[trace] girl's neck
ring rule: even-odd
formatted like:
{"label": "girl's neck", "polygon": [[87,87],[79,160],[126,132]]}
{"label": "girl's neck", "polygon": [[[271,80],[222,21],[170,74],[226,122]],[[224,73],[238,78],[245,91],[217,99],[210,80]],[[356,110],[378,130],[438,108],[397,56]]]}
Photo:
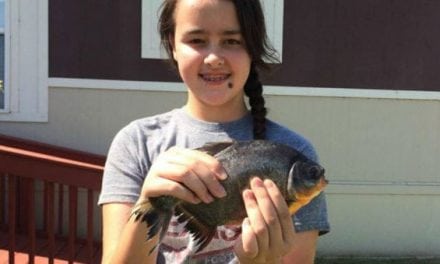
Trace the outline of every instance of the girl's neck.
{"label": "girl's neck", "polygon": [[246,115],[248,111],[244,102],[243,102],[242,106],[238,108],[239,107],[233,107],[226,109],[223,107],[202,106],[198,105],[197,107],[192,106],[192,105],[187,103],[184,108],[187,113],[191,116],[197,119],[209,122],[223,123],[228,122],[234,121],[239,119]]}

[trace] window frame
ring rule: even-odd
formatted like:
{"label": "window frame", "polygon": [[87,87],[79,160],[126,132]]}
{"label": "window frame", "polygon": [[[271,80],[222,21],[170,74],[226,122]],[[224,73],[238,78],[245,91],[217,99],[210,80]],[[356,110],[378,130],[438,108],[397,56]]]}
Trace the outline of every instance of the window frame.
{"label": "window frame", "polygon": [[7,12],[7,11],[9,7],[9,1],[11,0],[4,0],[4,14],[3,16],[5,21],[4,22],[4,27],[0,29],[0,34],[3,34],[4,38],[4,54],[3,59],[4,59],[3,63],[4,63],[3,67],[4,71],[3,86],[3,93],[4,99],[3,97],[4,104],[3,108],[0,108],[0,113],[4,113],[8,111],[9,107],[9,84],[8,86],[9,78],[8,80],[9,67],[6,66],[9,65],[9,37],[8,39],[9,31],[8,29],[9,25],[9,12]]}
{"label": "window frame", "polygon": [[0,121],[29,122],[48,122],[48,0],[24,1],[26,0],[5,0],[5,87],[5,108],[0,111]]}

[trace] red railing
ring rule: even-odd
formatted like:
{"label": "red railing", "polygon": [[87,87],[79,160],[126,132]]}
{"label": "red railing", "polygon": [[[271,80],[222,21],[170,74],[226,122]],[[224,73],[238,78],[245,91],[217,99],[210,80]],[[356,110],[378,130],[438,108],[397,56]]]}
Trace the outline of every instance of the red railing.
{"label": "red railing", "polygon": [[97,193],[100,189],[105,157],[101,156],[21,139],[0,135],[0,263],[5,263],[7,259],[11,263],[22,263],[24,259],[29,263],[38,263],[40,259],[47,263],[52,263],[59,258],[72,263],[99,263],[101,246],[100,237],[100,211],[96,204]]}

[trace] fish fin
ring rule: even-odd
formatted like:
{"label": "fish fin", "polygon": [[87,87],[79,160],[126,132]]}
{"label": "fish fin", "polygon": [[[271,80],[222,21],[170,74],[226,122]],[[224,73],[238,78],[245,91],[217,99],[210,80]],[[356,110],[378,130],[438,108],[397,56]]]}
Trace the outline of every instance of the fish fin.
{"label": "fish fin", "polygon": [[298,212],[299,210],[300,209],[309,203],[313,198],[307,197],[306,198],[300,199],[296,198],[293,200],[286,201],[288,205],[288,209],[291,216],[292,216]]}
{"label": "fish fin", "polygon": [[153,228],[150,229],[148,233],[147,240],[152,238],[160,230],[159,238],[158,243],[151,248],[149,252],[149,255],[159,246],[168,229],[168,228],[172,215],[171,213],[167,214],[162,214],[159,221],[156,222],[156,228],[153,232],[152,230]]}
{"label": "fish fin", "polygon": [[218,153],[229,147],[233,144],[237,142],[235,141],[226,141],[222,142],[211,142],[207,143],[201,147],[196,149],[197,150],[202,151],[212,156],[213,156]]}
{"label": "fish fin", "polygon": [[168,228],[169,223],[173,214],[172,211],[166,212],[168,211],[159,211],[154,208],[148,200],[145,200],[135,205],[130,216],[135,218],[133,220],[138,221],[145,222],[147,226],[148,231],[147,232],[147,236],[146,241],[150,240],[160,232],[158,243],[150,250],[149,254],[151,254],[157,247],[164,236]]}
{"label": "fish fin", "polygon": [[296,202],[292,202],[291,204],[290,202],[288,209],[291,216],[295,215],[298,210],[303,206],[301,203]]}
{"label": "fish fin", "polygon": [[195,218],[191,213],[186,210],[181,206],[177,206],[176,211],[177,219],[179,223],[185,223],[186,221],[185,229],[191,233],[196,243],[197,248],[196,253],[200,251],[206,247],[212,239],[217,231],[217,227],[208,225],[199,219]]}
{"label": "fish fin", "polygon": [[161,222],[163,223],[159,238],[159,241],[162,241],[168,229],[169,224],[171,220],[173,214],[171,213],[167,214],[164,214]]}

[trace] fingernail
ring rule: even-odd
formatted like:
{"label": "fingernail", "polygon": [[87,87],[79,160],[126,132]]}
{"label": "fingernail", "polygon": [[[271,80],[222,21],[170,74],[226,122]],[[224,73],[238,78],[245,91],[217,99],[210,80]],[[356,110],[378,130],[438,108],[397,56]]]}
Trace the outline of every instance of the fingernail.
{"label": "fingernail", "polygon": [[254,199],[254,196],[252,191],[250,190],[245,190],[244,193],[245,198],[250,199]]}
{"label": "fingernail", "polygon": [[254,186],[261,187],[263,186],[263,182],[260,178],[256,177],[253,179],[253,183],[256,185]]}
{"label": "fingernail", "polygon": [[212,196],[208,195],[205,197],[205,203],[210,203],[214,201],[214,198]]}
{"label": "fingernail", "polygon": [[268,179],[264,180],[264,184],[267,185],[265,186],[270,188],[274,187],[274,182],[272,180]]}
{"label": "fingernail", "polygon": [[226,172],[221,172],[219,175],[220,180],[224,180],[227,179],[228,175],[227,176]]}
{"label": "fingernail", "polygon": [[198,204],[202,201],[198,198],[196,197],[195,197],[193,199],[193,203]]}
{"label": "fingernail", "polygon": [[219,195],[217,195],[219,198],[224,197],[227,195],[226,190],[222,187],[224,186],[218,186],[217,190],[217,194]]}

